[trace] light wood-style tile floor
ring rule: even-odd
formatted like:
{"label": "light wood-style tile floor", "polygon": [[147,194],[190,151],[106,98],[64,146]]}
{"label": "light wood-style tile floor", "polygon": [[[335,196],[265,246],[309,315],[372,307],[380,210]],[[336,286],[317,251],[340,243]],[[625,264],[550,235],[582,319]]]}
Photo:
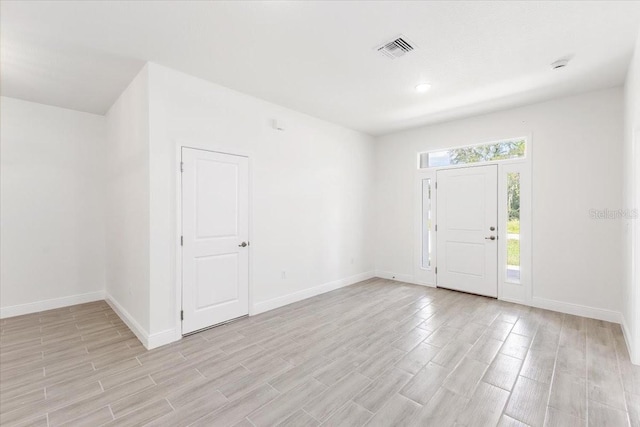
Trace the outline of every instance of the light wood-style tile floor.
{"label": "light wood-style tile floor", "polygon": [[640,367],[631,365],[619,325],[527,307],[461,293],[374,279],[188,337],[179,342],[147,352],[104,301],[1,320],[1,378],[0,425],[5,426],[136,426],[361,426],[446,426],[450,425],[501,426],[640,426]]}

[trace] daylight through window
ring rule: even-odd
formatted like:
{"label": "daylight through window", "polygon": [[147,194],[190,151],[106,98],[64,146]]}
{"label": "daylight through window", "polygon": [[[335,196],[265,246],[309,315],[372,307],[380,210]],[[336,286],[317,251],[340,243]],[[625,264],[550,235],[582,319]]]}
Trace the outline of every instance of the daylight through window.
{"label": "daylight through window", "polygon": [[520,174],[516,172],[512,173],[507,173],[507,237],[506,241],[507,247],[507,282],[520,283]]}
{"label": "daylight through window", "polygon": [[517,138],[517,139],[501,141],[492,143],[450,149],[441,151],[420,153],[420,168],[429,168],[478,163],[502,160],[516,159],[525,157],[526,142],[524,138]]}

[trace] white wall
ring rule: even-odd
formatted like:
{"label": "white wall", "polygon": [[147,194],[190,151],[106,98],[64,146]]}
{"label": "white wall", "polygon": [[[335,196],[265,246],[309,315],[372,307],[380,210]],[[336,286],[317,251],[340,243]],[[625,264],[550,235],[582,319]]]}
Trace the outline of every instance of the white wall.
{"label": "white wall", "polygon": [[[175,321],[179,309],[175,296],[177,148],[180,144],[249,154],[252,160],[252,312],[259,312],[369,277],[375,270],[410,276],[413,271],[413,180],[417,152],[531,134],[534,149],[533,172],[533,296],[603,311],[623,312],[628,326],[640,344],[639,286],[623,273],[624,222],[590,219],[589,210],[639,205],[629,183],[633,161],[626,162],[624,205],[620,161],[623,155],[623,91],[616,88],[373,138],[154,64],[148,64],[113,105],[106,118],[2,97],[2,261],[0,292],[3,316],[58,297],[45,308],[76,302],[65,298],[81,294],[96,299],[103,291],[146,344],[158,345],[176,338]],[[638,53],[626,85],[626,159],[631,146],[631,129],[639,128]],[[272,129],[271,120],[282,120],[286,126],[284,133]]]}
{"label": "white wall", "polygon": [[[624,208],[631,210],[640,208],[640,34],[639,36],[634,55],[628,71],[625,87],[624,183]],[[625,334],[629,344],[632,359],[636,364],[640,364],[640,226],[638,218],[633,219],[629,218],[625,221],[623,230],[624,252],[624,270],[623,309]]]}
{"label": "white wall", "polygon": [[11,316],[103,298],[105,280],[103,211],[105,130],[105,117],[9,98],[3,96],[0,100],[1,144],[1,179],[0,288],[1,317]]}
{"label": "white wall", "polygon": [[130,84],[110,109],[106,116],[107,125],[106,176],[107,180],[106,197],[106,291],[108,300],[125,318],[129,325],[143,341],[149,330],[150,297],[149,282],[150,273],[149,266],[149,154],[148,75],[146,66]]}
{"label": "white wall", "polygon": [[621,170],[623,101],[621,88],[615,88],[416,129],[377,138],[376,159],[377,183],[376,270],[399,275],[413,276],[413,180],[418,152],[528,135],[532,135],[533,153],[533,218],[533,266],[532,289],[534,298],[593,308],[590,313],[619,318],[622,298],[621,273],[621,220],[591,220],[588,209],[619,209],[622,202],[622,174]]}
{"label": "white wall", "polygon": [[[173,329],[178,309],[175,304],[176,210],[176,144],[194,145],[204,148],[247,152],[251,155],[252,193],[251,270],[253,310],[264,310],[327,290],[334,286],[369,277],[374,268],[371,250],[373,217],[374,146],[371,137],[225,88],[154,64],[149,64],[150,105],[151,243],[150,247],[151,295],[151,334],[162,334]],[[282,133],[271,128],[271,119],[284,120],[287,129]],[[288,272],[282,280],[282,270]]]}

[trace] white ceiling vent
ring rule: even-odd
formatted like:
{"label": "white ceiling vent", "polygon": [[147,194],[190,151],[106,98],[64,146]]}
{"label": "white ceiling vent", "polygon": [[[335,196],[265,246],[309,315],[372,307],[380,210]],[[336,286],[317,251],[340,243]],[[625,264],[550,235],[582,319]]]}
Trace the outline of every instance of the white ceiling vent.
{"label": "white ceiling vent", "polygon": [[414,50],[414,45],[404,37],[400,36],[393,40],[386,43],[376,48],[378,52],[382,53],[384,55],[389,58],[393,59],[401,57],[410,52]]}

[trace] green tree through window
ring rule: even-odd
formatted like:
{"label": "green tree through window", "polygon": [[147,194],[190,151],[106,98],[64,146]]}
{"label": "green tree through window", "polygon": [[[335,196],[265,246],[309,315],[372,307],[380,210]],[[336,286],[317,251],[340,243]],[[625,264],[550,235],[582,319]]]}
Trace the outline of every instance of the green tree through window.
{"label": "green tree through window", "polygon": [[449,150],[450,164],[463,164],[502,160],[524,157],[525,151],[525,140],[514,140],[512,141],[506,141],[490,144],[459,148]]}
{"label": "green tree through window", "polygon": [[508,218],[509,221],[516,220],[520,220],[520,183],[519,174],[513,173],[509,173],[507,176]]}

